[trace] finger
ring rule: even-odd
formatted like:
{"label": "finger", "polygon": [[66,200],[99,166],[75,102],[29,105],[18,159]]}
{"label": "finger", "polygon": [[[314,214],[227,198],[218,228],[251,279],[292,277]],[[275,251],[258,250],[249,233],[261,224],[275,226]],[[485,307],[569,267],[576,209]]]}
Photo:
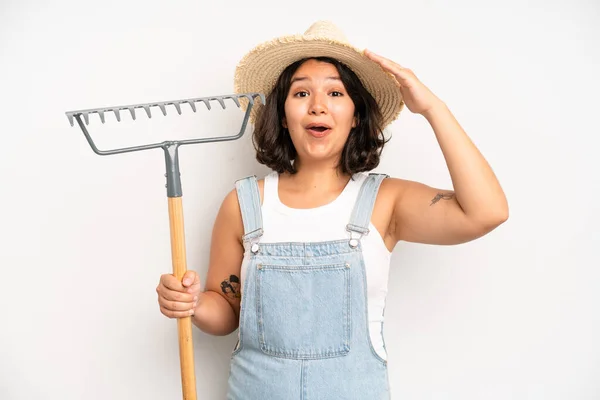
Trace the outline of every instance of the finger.
{"label": "finger", "polygon": [[186,312],[191,309],[195,308],[196,304],[195,302],[185,302],[171,301],[166,299],[160,296],[158,300],[160,306],[165,309],[169,311],[178,312]]}
{"label": "finger", "polygon": [[365,55],[374,61],[380,64],[400,70],[404,68],[400,65],[396,63],[391,60],[386,58],[371,51],[367,49],[365,49]]}
{"label": "finger", "polygon": [[194,315],[194,310],[182,311],[172,311],[165,308],[161,306],[160,309],[162,313],[166,316],[170,318],[180,318],[189,317],[193,315]]}
{"label": "finger", "polygon": [[390,71],[395,77],[400,85],[405,87],[409,87],[413,86],[414,82],[415,80],[416,82],[416,77],[407,69],[402,69],[400,70],[390,70]]}
{"label": "finger", "polygon": [[176,301],[180,302],[189,303],[197,301],[199,295],[192,293],[193,294],[188,293],[184,293],[176,291],[170,290],[163,286],[159,285],[156,290],[159,296],[167,300],[172,301]]}
{"label": "finger", "polygon": [[185,292],[185,289],[182,284],[174,275],[170,274],[165,274],[161,276],[160,283],[168,289],[180,292]]}
{"label": "finger", "polygon": [[402,86],[411,86],[411,81],[415,78],[410,69],[403,67],[396,63],[392,61],[367,50],[365,50],[365,54],[372,60],[376,62],[385,70],[389,72],[395,76],[398,82]]}
{"label": "finger", "polygon": [[186,271],[186,272],[183,277],[182,282],[182,283],[184,287],[188,287],[195,283],[196,280],[199,279],[197,275],[194,271]]}

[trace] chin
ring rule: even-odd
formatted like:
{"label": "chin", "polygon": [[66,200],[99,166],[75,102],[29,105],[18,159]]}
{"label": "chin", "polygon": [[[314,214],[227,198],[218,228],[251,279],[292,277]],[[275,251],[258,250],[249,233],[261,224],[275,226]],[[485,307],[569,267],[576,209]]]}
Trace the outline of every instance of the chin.
{"label": "chin", "polygon": [[305,149],[304,158],[307,159],[317,161],[324,161],[333,159],[339,157],[340,153],[333,150],[329,148],[322,148],[318,149],[312,148],[313,149],[307,148],[309,149]]}

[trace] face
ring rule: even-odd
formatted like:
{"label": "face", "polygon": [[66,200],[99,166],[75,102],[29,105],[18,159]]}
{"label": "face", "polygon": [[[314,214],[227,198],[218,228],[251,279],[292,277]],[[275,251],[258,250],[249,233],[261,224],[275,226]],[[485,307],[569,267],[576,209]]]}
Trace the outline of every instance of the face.
{"label": "face", "polygon": [[357,125],[354,116],[355,107],[342,82],[335,66],[331,64],[311,59],[301,65],[291,79],[291,86],[285,102],[285,117],[281,124],[288,130],[298,155],[296,163],[313,162],[335,163],[340,156],[351,129]]}

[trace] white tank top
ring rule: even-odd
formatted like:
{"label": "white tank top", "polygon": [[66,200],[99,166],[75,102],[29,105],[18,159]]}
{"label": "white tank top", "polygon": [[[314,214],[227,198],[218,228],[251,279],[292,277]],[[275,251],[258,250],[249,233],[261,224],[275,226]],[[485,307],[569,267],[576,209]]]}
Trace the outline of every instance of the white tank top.
{"label": "white tank top", "polygon": [[[347,239],[349,235],[346,226],[350,220],[351,214],[362,184],[369,174],[365,172],[355,174],[338,197],[334,201],[319,207],[307,209],[297,209],[288,207],[280,201],[278,193],[278,172],[273,172],[264,177],[264,196],[261,208],[264,233],[259,240],[264,243],[291,242],[318,242]],[[374,349],[382,359],[387,360],[387,354],[384,346],[383,335],[384,310],[388,286],[388,279],[391,254],[388,250],[381,236],[373,224],[369,223],[369,234],[362,237],[361,241],[366,271],[368,302],[369,333]],[[241,269],[241,287],[243,287],[246,274],[247,264],[245,259]]]}

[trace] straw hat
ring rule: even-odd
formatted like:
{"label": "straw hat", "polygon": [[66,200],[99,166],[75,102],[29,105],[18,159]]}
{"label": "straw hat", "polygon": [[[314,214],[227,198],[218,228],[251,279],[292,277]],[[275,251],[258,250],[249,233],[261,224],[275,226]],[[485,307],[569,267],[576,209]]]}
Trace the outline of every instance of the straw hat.
{"label": "straw hat", "polygon": [[[288,65],[303,58],[323,56],[330,57],[338,60],[352,69],[379,105],[383,119],[383,128],[397,118],[404,105],[398,83],[393,75],[383,70],[378,64],[366,57],[362,51],[349,44],[343,33],[329,21],[320,21],[315,23],[302,35],[283,36],[261,44],[254,48],[242,58],[235,71],[234,84],[236,93],[244,93],[257,92],[267,95],[272,91],[279,76]],[[250,120],[254,122],[258,105],[251,112]],[[245,111],[247,103],[242,107]]]}

